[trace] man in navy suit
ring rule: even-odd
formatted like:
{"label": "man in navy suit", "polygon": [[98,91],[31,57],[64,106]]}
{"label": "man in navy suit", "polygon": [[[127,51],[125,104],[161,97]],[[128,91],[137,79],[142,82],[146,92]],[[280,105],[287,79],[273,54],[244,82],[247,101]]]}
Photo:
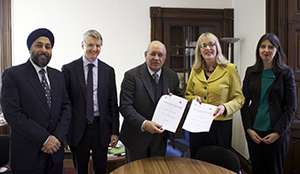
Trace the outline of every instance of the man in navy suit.
{"label": "man in navy suit", "polygon": [[[101,50],[103,39],[99,32],[95,30],[89,30],[83,34],[82,48],[84,52],[82,57],[62,67],[62,71],[65,75],[67,92],[68,92],[72,107],[72,116],[67,138],[71,151],[74,165],[77,173],[82,174],[88,173],[88,164],[90,156],[90,150],[92,150],[93,167],[96,174],[100,173],[105,174],[106,172],[107,158],[107,153],[109,142],[113,148],[117,144],[119,132],[119,116],[117,102],[117,96],[114,69],[97,58]],[[92,84],[90,85],[89,80]]]}
{"label": "man in navy suit", "polygon": [[[163,67],[166,57],[166,49],[164,44],[159,41],[152,41],[149,45],[147,51],[144,51],[146,62],[126,72],[121,86],[120,103],[120,112],[124,118],[124,120],[120,134],[120,138],[125,145],[126,157],[126,163],[143,158],[157,156],[164,156],[166,151],[166,144],[168,135],[168,132],[160,128],[163,126],[151,121],[153,115],[158,101],[163,94],[167,94],[170,92],[181,97],[181,91],[179,87],[179,80],[177,74],[173,71],[166,67]],[[171,141],[174,135],[170,133],[171,137]],[[154,80],[154,76],[156,75]]]}
{"label": "man in navy suit", "polygon": [[51,58],[54,39],[52,32],[45,28],[41,28],[32,32],[28,37],[27,42],[27,46],[29,50],[30,56],[29,60],[25,63],[20,65],[7,68],[3,73],[2,77],[1,100],[2,107],[5,118],[10,126],[11,133],[10,152],[10,165],[14,174],[49,174],[57,174],[62,173],[63,169],[64,149],[63,142],[65,141],[71,117],[71,107],[65,87],[64,78],[63,74],[57,70],[47,66]]}

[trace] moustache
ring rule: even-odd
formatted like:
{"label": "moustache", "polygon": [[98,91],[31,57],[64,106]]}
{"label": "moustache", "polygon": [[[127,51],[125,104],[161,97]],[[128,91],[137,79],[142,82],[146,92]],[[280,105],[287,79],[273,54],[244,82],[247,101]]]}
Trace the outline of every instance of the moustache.
{"label": "moustache", "polygon": [[37,52],[36,57],[43,55],[48,59],[50,58],[49,54],[47,53],[38,53]]}

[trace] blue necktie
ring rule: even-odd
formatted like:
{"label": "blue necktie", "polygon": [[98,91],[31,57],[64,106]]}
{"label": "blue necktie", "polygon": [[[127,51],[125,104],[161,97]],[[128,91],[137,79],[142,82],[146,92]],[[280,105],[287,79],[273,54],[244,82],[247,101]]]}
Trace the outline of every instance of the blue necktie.
{"label": "blue necktie", "polygon": [[94,65],[94,64],[89,63],[91,64],[88,64],[89,70],[88,68],[87,85],[87,95],[86,116],[88,121],[93,122],[94,118],[94,109],[93,92],[93,74],[92,69]]}
{"label": "blue necktie", "polygon": [[49,108],[51,108],[51,92],[49,86],[47,82],[47,80],[45,76],[45,69],[41,69],[39,72],[41,75],[42,79],[41,83],[44,89],[45,96],[47,100],[47,105],[48,103]]}

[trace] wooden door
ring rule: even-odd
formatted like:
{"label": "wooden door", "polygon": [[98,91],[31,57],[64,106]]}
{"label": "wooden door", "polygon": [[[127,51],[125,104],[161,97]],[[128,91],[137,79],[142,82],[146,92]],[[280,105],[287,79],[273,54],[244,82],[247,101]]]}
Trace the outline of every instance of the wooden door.
{"label": "wooden door", "polygon": [[286,157],[284,174],[300,174],[300,110],[300,48],[300,0],[266,0],[266,8],[267,16],[266,22],[267,32],[271,32],[276,34],[279,38],[282,44],[284,52],[286,53],[288,61],[287,63],[294,71],[296,85],[297,97],[297,102],[298,108],[296,112],[295,116],[291,124],[291,132],[290,139],[287,156]]}
{"label": "wooden door", "polygon": [[[151,27],[151,40],[160,40],[165,44],[167,51],[167,57],[164,66],[168,67],[177,72],[180,82],[180,87],[183,93],[185,90],[189,75],[195,56],[195,49],[198,38],[203,32],[210,32],[216,35],[219,39],[223,37],[233,37],[233,9],[199,9],[177,8],[172,8],[150,7]],[[228,54],[228,43],[220,42],[224,56]],[[231,51],[233,54],[233,46]],[[232,53],[231,57],[233,57]]]}
{"label": "wooden door", "polygon": [[288,46],[288,50],[287,54],[288,58],[288,65],[294,69],[295,80],[296,84],[298,109],[297,109],[295,117],[291,125],[291,133],[289,145],[289,149],[288,153],[286,157],[285,172],[283,173],[288,174],[292,173],[296,174],[300,174],[300,117],[300,62],[300,0],[287,0],[287,11],[288,21],[287,19],[288,38],[287,42]]}
{"label": "wooden door", "polygon": [[[177,72],[180,82],[180,87],[183,93],[185,90],[189,75],[189,74],[195,54],[190,54],[195,51],[196,42],[201,33],[208,31],[215,34],[219,39],[223,37],[233,37],[233,21],[234,13],[233,9],[203,9],[181,8],[172,8],[150,7],[151,29],[151,40],[157,40],[161,41],[165,44],[167,51],[167,57],[164,66],[168,67]],[[228,44],[220,42],[224,56],[228,54]],[[180,138],[180,131],[176,131],[175,138]],[[182,121],[178,128],[181,129]],[[233,54],[233,46],[231,51]],[[233,57],[232,53],[231,57]]]}
{"label": "wooden door", "polygon": [[178,75],[180,82],[180,88],[183,93],[186,89],[186,85],[188,81],[189,76],[195,57],[195,52],[197,41],[200,35],[205,32],[210,32],[214,34],[218,37],[220,37],[220,22],[214,22],[192,21],[184,21],[168,20],[164,20],[164,42],[166,46],[167,53],[167,57],[165,65],[175,71]]}

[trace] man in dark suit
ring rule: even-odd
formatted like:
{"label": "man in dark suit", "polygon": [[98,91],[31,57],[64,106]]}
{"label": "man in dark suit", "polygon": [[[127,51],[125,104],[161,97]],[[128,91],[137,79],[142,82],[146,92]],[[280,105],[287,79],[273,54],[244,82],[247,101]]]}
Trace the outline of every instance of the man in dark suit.
{"label": "man in dark suit", "polygon": [[132,161],[148,157],[157,156],[164,156],[166,151],[166,145],[168,132],[160,128],[163,126],[151,121],[153,115],[158,101],[161,96],[170,92],[176,95],[182,96],[179,86],[179,80],[177,74],[168,68],[163,67],[166,57],[166,48],[160,41],[154,41],[150,43],[145,53],[146,62],[126,72],[121,86],[120,103],[120,111],[124,119],[121,131],[120,138],[125,145],[126,157],[126,161],[127,163]]}
{"label": "man in dark suit", "polygon": [[71,115],[71,108],[65,86],[63,74],[57,70],[47,66],[51,58],[54,39],[52,32],[45,28],[41,28],[34,31],[28,36],[27,43],[30,55],[29,59],[26,63],[8,68],[4,71],[2,76],[1,103],[5,118],[10,126],[11,132],[10,155],[10,165],[14,174],[30,174],[34,173],[39,174],[54,174],[62,173],[63,169],[64,149],[63,143],[65,140],[69,126]]}
{"label": "man in dark suit", "polygon": [[108,146],[115,147],[118,141],[119,129],[119,116],[117,103],[117,99],[114,69],[97,58],[101,50],[103,39],[99,32],[95,30],[89,30],[83,34],[82,46],[84,53],[82,57],[62,67],[62,70],[65,76],[66,82],[66,86],[72,106],[72,117],[67,138],[71,151],[76,172],[80,174],[88,173],[88,164],[90,156],[90,150],[92,150],[92,155],[94,170],[96,174],[101,173],[106,173],[107,155]]}

